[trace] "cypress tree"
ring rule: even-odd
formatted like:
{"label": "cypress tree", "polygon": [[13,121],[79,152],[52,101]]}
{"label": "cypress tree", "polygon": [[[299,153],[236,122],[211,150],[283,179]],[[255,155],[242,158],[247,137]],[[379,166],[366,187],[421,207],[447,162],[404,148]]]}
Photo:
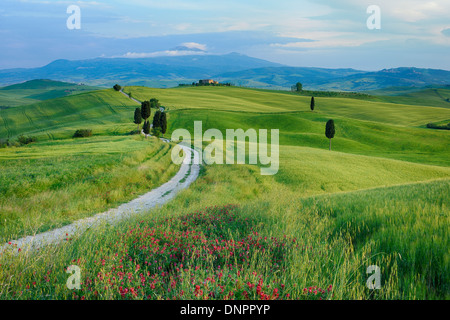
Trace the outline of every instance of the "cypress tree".
{"label": "cypress tree", "polygon": [[135,109],[134,118],[134,123],[138,125],[138,129],[139,131],[139,126],[142,122],[141,110],[139,107]]}
{"label": "cypress tree", "polygon": [[326,136],[329,140],[330,141],[329,145],[329,149],[331,152],[331,139],[334,138],[335,134],[335,127],[334,122],[331,118],[326,124],[325,134]]}
{"label": "cypress tree", "polygon": [[163,135],[166,133],[167,129],[167,119],[166,114],[164,111],[161,115],[161,131]]}
{"label": "cypress tree", "polygon": [[151,114],[150,103],[149,101],[143,101],[141,105],[141,115],[144,120],[147,121]]}
{"label": "cypress tree", "polygon": [[311,111],[314,111],[315,103],[314,96],[313,98],[312,96],[310,105]]}
{"label": "cypress tree", "polygon": [[143,130],[146,135],[150,134],[150,125],[149,121],[145,121],[144,123]]}
{"label": "cypress tree", "polygon": [[159,110],[158,109],[155,113],[154,117],[153,118],[153,128],[157,128],[157,127],[161,128],[162,127],[161,124],[161,111]]}

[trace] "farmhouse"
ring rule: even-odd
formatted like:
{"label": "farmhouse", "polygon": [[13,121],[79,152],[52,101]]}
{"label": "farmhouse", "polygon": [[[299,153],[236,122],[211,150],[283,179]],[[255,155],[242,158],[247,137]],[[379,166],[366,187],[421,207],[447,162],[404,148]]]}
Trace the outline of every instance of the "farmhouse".
{"label": "farmhouse", "polygon": [[201,85],[214,84],[219,84],[219,82],[217,81],[215,81],[211,79],[206,79],[202,80],[199,80],[199,84]]}

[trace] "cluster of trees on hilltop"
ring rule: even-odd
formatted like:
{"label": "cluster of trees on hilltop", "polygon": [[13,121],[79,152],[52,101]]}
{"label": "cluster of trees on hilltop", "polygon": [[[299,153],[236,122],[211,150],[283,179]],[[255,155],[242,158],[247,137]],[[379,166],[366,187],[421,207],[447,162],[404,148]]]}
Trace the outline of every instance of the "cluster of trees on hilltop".
{"label": "cluster of trees on hilltop", "polygon": [[302,83],[298,82],[295,85],[291,86],[291,91],[297,92],[301,92],[303,91],[303,87]]}

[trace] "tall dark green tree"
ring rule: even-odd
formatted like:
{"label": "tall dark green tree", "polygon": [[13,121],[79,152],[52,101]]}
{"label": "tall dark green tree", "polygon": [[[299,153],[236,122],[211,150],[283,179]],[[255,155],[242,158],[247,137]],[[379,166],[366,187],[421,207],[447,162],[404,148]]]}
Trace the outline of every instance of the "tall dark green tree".
{"label": "tall dark green tree", "polygon": [[150,123],[149,121],[145,121],[143,126],[143,130],[146,135],[150,134]]}
{"label": "tall dark green tree", "polygon": [[143,120],[144,118],[144,121],[147,121],[151,114],[150,103],[149,101],[143,101],[141,104],[141,115]]}
{"label": "tall dark green tree", "polygon": [[331,152],[331,139],[334,138],[335,134],[335,127],[334,120],[330,119],[326,124],[325,133],[326,136],[329,140],[329,149]]}
{"label": "tall dark green tree", "polygon": [[163,135],[166,133],[167,129],[167,119],[166,114],[167,113],[163,112],[161,114],[161,121],[160,119],[161,127],[161,131]]}
{"label": "tall dark green tree", "polygon": [[161,128],[162,127],[161,124],[161,111],[159,110],[158,109],[155,113],[155,114],[153,118],[153,128],[157,128],[157,127]]}
{"label": "tall dark green tree", "polygon": [[142,119],[141,110],[138,106],[135,110],[134,115],[134,123],[138,125],[138,129],[139,131],[139,127],[142,122]]}
{"label": "tall dark green tree", "polygon": [[297,82],[295,86],[296,87],[296,91],[299,92],[303,91],[302,84],[299,82]]}
{"label": "tall dark green tree", "polygon": [[310,107],[311,111],[314,111],[315,105],[315,100],[313,96],[311,99]]}

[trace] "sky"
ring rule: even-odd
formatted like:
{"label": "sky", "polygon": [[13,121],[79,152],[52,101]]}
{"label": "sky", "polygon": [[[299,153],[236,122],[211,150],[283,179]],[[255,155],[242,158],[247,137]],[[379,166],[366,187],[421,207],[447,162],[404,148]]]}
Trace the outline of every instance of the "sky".
{"label": "sky", "polygon": [[[364,70],[376,70],[398,67],[418,67],[450,70],[450,0],[265,0],[229,0],[225,1],[207,0],[129,0],[125,1],[111,0],[80,1],[54,0],[2,0],[0,6],[0,69],[39,67],[58,59],[80,60],[101,57],[108,58],[119,57],[130,58],[199,54],[224,54],[235,52],[291,66],[338,68],[352,68]],[[80,29],[69,29],[66,22],[74,12],[66,9],[74,5],[80,8]],[[373,11],[368,13],[367,8],[375,4],[380,10],[379,20],[371,20]],[[378,22],[380,28],[368,28],[367,19]]]}

